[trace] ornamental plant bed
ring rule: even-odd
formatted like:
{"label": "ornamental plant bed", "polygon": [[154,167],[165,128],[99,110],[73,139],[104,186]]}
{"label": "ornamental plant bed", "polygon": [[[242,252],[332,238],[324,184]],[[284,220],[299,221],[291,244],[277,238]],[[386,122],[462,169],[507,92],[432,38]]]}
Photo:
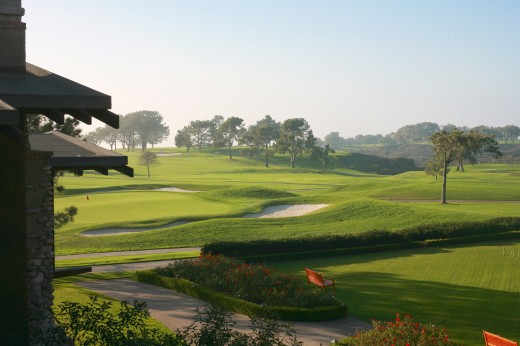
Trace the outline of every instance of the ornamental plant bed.
{"label": "ornamental plant bed", "polygon": [[149,271],[141,272],[137,275],[139,281],[174,289],[224,307],[233,311],[250,315],[275,315],[278,319],[293,321],[314,321],[327,320],[346,316],[348,307],[336,299],[332,293],[313,286],[307,286],[306,282],[294,276],[277,272],[261,264],[247,264],[235,259],[222,256],[204,255],[197,259],[180,261]]}
{"label": "ornamental plant bed", "polygon": [[338,344],[345,346],[382,345],[405,346],[431,346],[435,345],[450,346],[455,346],[459,344],[451,340],[445,329],[431,323],[424,324],[416,321],[407,313],[401,318],[401,314],[397,313],[395,321],[391,321],[385,322],[373,320],[372,323],[374,328],[368,331],[358,332],[353,336],[341,340]]}

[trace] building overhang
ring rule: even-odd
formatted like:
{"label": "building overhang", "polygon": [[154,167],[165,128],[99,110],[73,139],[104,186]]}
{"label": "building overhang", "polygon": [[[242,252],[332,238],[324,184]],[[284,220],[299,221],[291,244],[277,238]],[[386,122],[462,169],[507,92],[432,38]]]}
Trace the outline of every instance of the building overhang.
{"label": "building overhang", "polygon": [[0,72],[0,126],[20,125],[22,120],[20,116],[26,114],[43,114],[59,124],[63,124],[65,113],[87,124],[91,124],[93,117],[112,127],[119,128],[119,116],[109,111],[111,107],[111,97],[107,95],[31,64],[26,62],[26,73]]}
{"label": "building overhang", "polygon": [[134,176],[133,168],[128,167],[128,157],[81,140],[56,131],[39,134],[29,134],[29,140],[32,150],[49,152],[53,152],[49,160],[49,165],[56,171],[60,170],[71,171],[81,176],[84,170],[94,170],[100,173],[107,175],[109,170],[115,170],[130,177]]}

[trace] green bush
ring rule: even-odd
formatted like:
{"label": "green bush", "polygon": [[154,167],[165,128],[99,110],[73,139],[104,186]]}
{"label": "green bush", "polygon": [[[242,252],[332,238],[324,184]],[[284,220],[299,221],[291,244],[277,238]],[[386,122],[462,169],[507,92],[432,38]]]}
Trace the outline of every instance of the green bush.
{"label": "green bush", "polygon": [[330,305],[312,308],[305,308],[277,306],[266,306],[257,304],[233,297],[225,293],[219,292],[198,284],[184,279],[168,277],[160,275],[154,270],[142,271],[137,273],[138,281],[175,290],[182,293],[198,298],[207,302],[235,312],[251,316],[276,316],[276,318],[287,321],[321,321],[339,318],[346,316],[348,309],[346,305],[336,300]]}
{"label": "green bush", "polygon": [[231,318],[231,314],[227,311],[212,305],[202,309],[197,308],[197,315],[194,322],[189,326],[178,331],[181,336],[191,345],[254,346],[282,346],[286,345],[297,346],[302,344],[298,342],[291,325],[286,323],[282,323],[273,319],[255,318],[252,319],[252,333],[242,333],[232,329],[235,323]]}
{"label": "green bush", "polygon": [[63,328],[67,337],[71,339],[75,345],[100,345],[123,346],[168,346],[187,345],[182,338],[159,330],[155,328],[152,329],[146,326],[145,321],[150,315],[145,303],[134,301],[133,306],[122,300],[120,309],[116,314],[110,311],[113,302],[98,300],[97,296],[90,296],[90,303],[83,304],[67,301],[60,304],[54,309],[54,315],[57,323]]}
{"label": "green bush", "polygon": [[231,241],[224,241],[205,244],[201,250],[203,254],[222,254],[226,256],[247,258],[256,256],[260,257],[275,254],[287,254],[326,251],[339,254],[346,249],[366,248],[362,251],[370,251],[370,247],[386,246],[411,247],[418,246],[418,242],[424,246],[434,244],[434,240],[447,239],[466,239],[470,241],[476,240],[478,236],[495,235],[520,229],[520,217],[503,217],[487,221],[475,222],[444,223],[421,225],[397,231],[376,230],[353,234],[299,238],[267,239],[235,242]]}
{"label": "green bush", "polygon": [[368,331],[362,332],[358,332],[353,336],[342,340],[337,344],[347,346],[408,346],[412,345],[416,346],[451,345],[457,345],[451,341],[445,329],[442,329],[432,323],[423,324],[415,321],[410,315],[405,315],[402,319],[399,313],[394,321],[387,322],[373,321],[374,328]]}

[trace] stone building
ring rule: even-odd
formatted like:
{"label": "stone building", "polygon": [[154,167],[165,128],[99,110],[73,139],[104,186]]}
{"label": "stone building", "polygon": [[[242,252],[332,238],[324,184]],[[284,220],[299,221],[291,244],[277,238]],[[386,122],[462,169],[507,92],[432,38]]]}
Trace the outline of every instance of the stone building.
{"label": "stone building", "polygon": [[54,276],[53,174],[56,170],[67,169],[80,172],[84,169],[94,169],[105,174],[112,168],[132,177],[133,170],[126,166],[128,160],[125,156],[104,152],[58,134],[47,134],[30,144],[26,126],[27,114],[41,114],[59,123],[63,123],[66,114],[90,125],[93,117],[115,128],[119,127],[119,117],[110,111],[111,97],[26,62],[25,51],[25,36],[26,26],[21,19],[24,13],[20,0],[0,0],[0,241],[0,345],[37,345],[37,333],[53,325],[49,310],[52,305],[52,280]]}

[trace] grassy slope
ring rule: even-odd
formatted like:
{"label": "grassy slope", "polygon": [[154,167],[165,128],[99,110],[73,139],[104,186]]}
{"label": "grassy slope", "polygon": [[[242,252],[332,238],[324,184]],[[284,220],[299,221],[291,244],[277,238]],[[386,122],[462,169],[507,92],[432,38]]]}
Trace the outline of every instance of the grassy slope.
{"label": "grassy slope", "polygon": [[516,340],[520,339],[520,316],[515,308],[518,304],[520,293],[520,287],[517,279],[520,275],[520,242],[491,242],[464,246],[407,250],[403,251],[296,261],[274,264],[277,269],[296,274],[304,277],[303,267],[310,267],[328,276],[334,277],[337,285],[337,297],[348,304],[350,313],[365,320],[375,319],[392,320],[397,312],[411,313],[418,321],[439,323],[448,330],[451,335],[466,345],[482,345],[482,328]]}
{"label": "grassy slope", "polygon": [[[64,177],[61,181],[66,187],[65,193],[58,195],[55,204],[57,210],[72,204],[80,208],[75,222],[56,232],[56,248],[58,254],[134,249],[198,246],[217,239],[248,239],[346,233],[374,229],[398,229],[420,223],[462,220],[481,220],[501,216],[520,216],[520,209],[517,204],[460,202],[442,206],[435,202],[409,203],[395,202],[401,199],[438,199],[440,183],[420,172],[411,172],[395,176],[374,176],[340,169],[324,174],[318,172],[319,165],[311,161],[299,159],[303,168],[292,169],[276,165],[266,169],[261,162],[238,157],[231,161],[225,156],[194,153],[159,158],[160,165],[153,167],[151,180],[145,176],[145,168],[136,164],[137,154],[130,153],[130,165],[136,168],[136,177],[132,179],[118,174],[106,177],[96,174],[87,174],[83,177]],[[509,173],[493,173],[502,166],[470,166],[467,173],[450,173],[447,196],[452,199],[513,200],[520,196],[520,182],[517,178],[518,166],[507,166]],[[268,204],[327,203],[332,206],[304,217],[280,219],[240,219],[241,214],[259,211]],[[85,238],[79,234],[83,230],[110,227],[153,227],[180,220],[196,222],[165,229],[118,236]],[[152,191],[156,187],[172,186],[202,191],[198,193],[179,193]]]}

